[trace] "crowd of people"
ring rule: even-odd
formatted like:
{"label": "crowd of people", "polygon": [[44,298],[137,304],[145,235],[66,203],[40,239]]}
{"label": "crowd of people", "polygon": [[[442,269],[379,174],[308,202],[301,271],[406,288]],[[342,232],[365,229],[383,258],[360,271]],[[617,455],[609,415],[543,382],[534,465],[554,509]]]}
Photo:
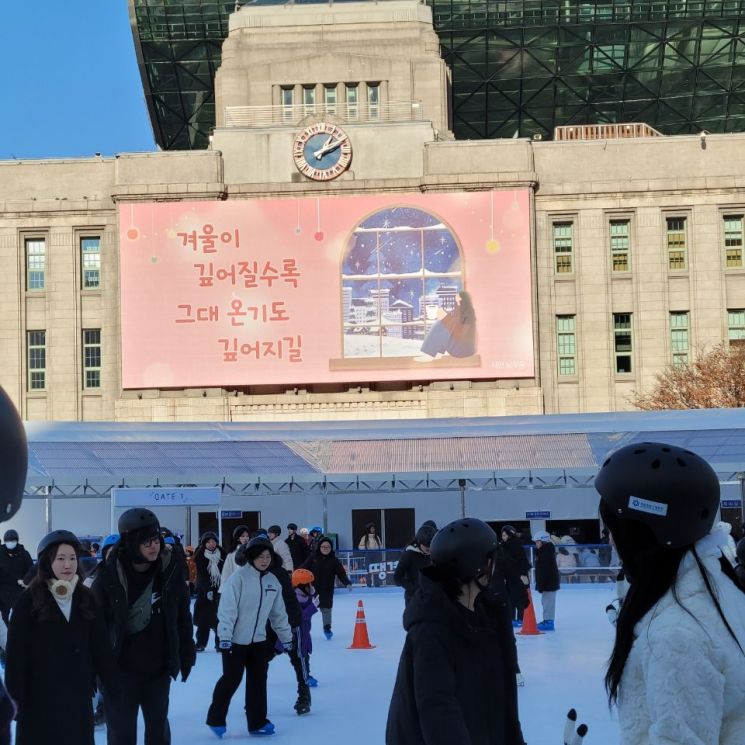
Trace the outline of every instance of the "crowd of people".
{"label": "crowd of people", "polygon": [[[725,526],[715,524],[720,498],[718,478],[709,464],[694,453],[671,445],[643,442],[620,448],[605,460],[594,483],[600,497],[599,509],[629,586],[614,616],[615,640],[605,677],[609,702],[617,707],[622,745],[740,745],[745,725],[745,543],[736,545]],[[91,558],[73,532],[55,529],[38,544],[33,572],[17,577],[12,596],[1,595],[8,611],[5,679],[0,688],[0,745],[10,745],[11,719],[16,718],[16,745],[94,745],[94,692],[102,690],[109,745],[136,745],[138,714],[143,715],[147,745],[169,744],[168,705],[172,680],[187,680],[198,658],[189,593],[189,564],[177,541],[148,509],[134,507],[119,517],[119,534],[102,541],[102,560],[84,577],[83,565]],[[403,622],[406,633],[387,719],[385,745],[525,745],[518,708],[518,660],[513,627],[520,598],[527,594],[526,567],[509,542],[515,537],[506,525],[500,535],[479,519],[466,518],[444,525],[422,524],[401,558],[397,580],[405,589]],[[334,581],[351,584],[321,528],[309,532],[306,559],[294,566],[304,549],[293,535],[284,540],[293,562],[292,573],[283,567],[275,531],[236,531],[231,553],[224,552],[213,534],[203,535],[194,557],[196,591],[204,613],[197,626],[198,640],[207,642],[216,625],[216,644],[222,656],[222,674],[214,688],[206,722],[217,737],[226,735],[226,710],[245,673],[248,734],[263,736],[275,733],[267,714],[266,682],[269,663],[277,652],[287,654],[298,678],[298,715],[310,711],[310,624],[318,605],[330,633]],[[21,505],[26,467],[24,429],[12,405],[0,388],[0,469],[6,488],[0,495],[0,516],[12,516]],[[552,615],[558,569],[551,535],[536,533],[536,589],[544,595],[544,615]],[[28,563],[17,534],[5,532],[10,565]],[[587,730],[561,724],[565,743],[579,741]]]}

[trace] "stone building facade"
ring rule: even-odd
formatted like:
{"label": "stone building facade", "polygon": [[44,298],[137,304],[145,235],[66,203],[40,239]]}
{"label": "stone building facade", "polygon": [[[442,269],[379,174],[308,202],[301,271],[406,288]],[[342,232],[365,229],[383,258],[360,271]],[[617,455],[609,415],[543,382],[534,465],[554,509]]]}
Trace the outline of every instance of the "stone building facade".
{"label": "stone building facade", "polygon": [[[70,160],[0,162],[0,380],[27,419],[149,421],[244,420],[258,421],[456,417],[625,410],[634,391],[648,388],[665,364],[688,361],[698,348],[745,337],[745,265],[743,255],[745,134],[628,138],[623,129],[600,139],[455,141],[448,129],[448,71],[441,58],[428,7],[411,0],[390,0],[373,4],[246,6],[233,15],[216,84],[218,122],[209,151],[133,154]],[[246,385],[224,388],[122,390],[121,363],[118,208],[129,203],[507,189],[530,189],[535,377],[528,378],[292,386]],[[320,120],[340,124],[355,143],[354,163],[335,179],[323,182],[304,176],[293,163],[293,141],[299,129]]]}

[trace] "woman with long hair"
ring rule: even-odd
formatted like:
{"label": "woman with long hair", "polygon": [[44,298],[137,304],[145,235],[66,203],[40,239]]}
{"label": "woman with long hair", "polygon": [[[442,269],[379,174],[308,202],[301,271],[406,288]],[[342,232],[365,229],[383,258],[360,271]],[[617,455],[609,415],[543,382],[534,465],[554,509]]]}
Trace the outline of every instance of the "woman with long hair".
{"label": "woman with long hair", "polygon": [[219,592],[222,593],[222,588],[229,577],[235,572],[238,567],[235,560],[238,552],[241,547],[247,544],[250,539],[250,529],[244,525],[239,525],[233,530],[232,537],[232,550],[226,557],[222,568]]}
{"label": "woman with long hair", "polygon": [[[197,596],[194,608],[194,624],[196,628],[196,652],[204,651],[208,643],[210,630],[217,631],[218,618],[217,613],[220,595],[221,575],[226,555],[224,550],[218,543],[218,536],[214,533],[208,531],[202,535],[199,546],[194,555],[194,561],[197,573],[196,584],[196,592]],[[217,648],[217,636],[214,644]]]}
{"label": "woman with long hair", "polygon": [[93,697],[97,675],[114,691],[115,687],[112,657],[105,628],[93,594],[83,583],[78,556],[80,545],[76,536],[69,531],[57,530],[46,536],[38,546],[38,570],[28,589],[19,597],[10,619],[5,680],[9,693],[18,706],[16,745],[41,745],[48,742],[57,745],[94,745]]}
{"label": "woman with long hair", "polygon": [[745,593],[740,589],[732,566],[723,553],[728,537],[719,530],[711,531],[719,506],[719,480],[709,464],[693,452],[669,445],[643,442],[621,448],[606,460],[594,484],[601,497],[600,514],[612,536],[630,586],[617,618],[615,643],[606,674],[606,686],[611,704],[617,703],[622,745],[653,745],[664,743],[679,745],[741,745],[745,728]]}

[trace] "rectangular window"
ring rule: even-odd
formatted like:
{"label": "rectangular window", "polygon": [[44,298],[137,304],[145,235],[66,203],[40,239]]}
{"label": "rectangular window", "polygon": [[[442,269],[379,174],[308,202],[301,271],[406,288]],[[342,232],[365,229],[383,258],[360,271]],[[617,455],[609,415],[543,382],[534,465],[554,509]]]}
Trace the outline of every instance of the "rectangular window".
{"label": "rectangular window", "polygon": [[370,120],[378,120],[380,117],[380,83],[368,83],[367,86],[368,108],[368,115]]}
{"label": "rectangular window", "polygon": [[45,341],[45,330],[27,331],[27,373],[28,377],[27,386],[29,391],[45,389],[46,354]]}
{"label": "rectangular window", "polygon": [[556,274],[573,273],[573,223],[569,222],[553,223],[553,246],[555,261],[555,270]]}
{"label": "rectangular window", "polygon": [[27,239],[25,242],[26,264],[26,290],[43,290],[45,285],[46,244],[44,239]]}
{"label": "rectangular window", "polygon": [[619,374],[627,374],[632,372],[632,314],[628,313],[613,314],[614,338],[615,370]]}
{"label": "rectangular window", "polygon": [[683,270],[687,269],[687,242],[686,219],[682,217],[675,217],[666,219],[666,238],[669,266],[669,270]]}
{"label": "rectangular window", "polygon": [[283,122],[292,122],[294,119],[294,87],[281,87],[281,96],[282,116]]}
{"label": "rectangular window", "polygon": [[350,121],[354,121],[358,119],[358,106],[359,102],[358,93],[358,84],[354,83],[347,83],[345,86],[345,97],[347,112],[347,119]]}
{"label": "rectangular window", "polygon": [[324,105],[327,113],[336,114],[337,98],[337,88],[336,83],[332,85],[324,85]]}
{"label": "rectangular window", "polygon": [[558,361],[558,372],[560,376],[572,375],[576,375],[576,348],[575,319],[575,315],[561,315],[557,317],[557,339]]}
{"label": "rectangular window", "polygon": [[101,329],[83,329],[83,376],[84,388],[88,389],[101,387]]}
{"label": "rectangular window", "polygon": [[745,345],[745,309],[732,309],[728,311],[728,339],[731,346],[738,346]]}
{"label": "rectangular window", "polygon": [[672,359],[673,365],[678,366],[687,365],[689,362],[689,311],[670,312],[670,324]]}
{"label": "rectangular window", "polygon": [[98,289],[100,285],[101,251],[101,241],[100,237],[85,237],[80,240],[81,252],[81,277],[82,289]]}
{"label": "rectangular window", "polygon": [[743,215],[728,215],[724,217],[724,232],[726,263],[726,268],[739,268],[743,266]]}
{"label": "rectangular window", "polygon": [[303,100],[304,114],[307,115],[315,112],[316,98],[316,93],[315,86],[303,86]]}
{"label": "rectangular window", "polygon": [[630,220],[610,220],[610,243],[612,263],[612,271],[617,272],[628,272],[630,269]]}

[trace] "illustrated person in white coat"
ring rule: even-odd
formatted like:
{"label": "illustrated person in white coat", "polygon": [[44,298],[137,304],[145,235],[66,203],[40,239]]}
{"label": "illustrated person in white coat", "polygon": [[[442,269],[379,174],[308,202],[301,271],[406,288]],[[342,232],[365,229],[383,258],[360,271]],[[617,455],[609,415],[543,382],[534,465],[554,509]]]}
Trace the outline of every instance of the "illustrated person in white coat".
{"label": "illustrated person in white coat", "polygon": [[724,555],[728,535],[718,529],[711,531],[719,506],[719,479],[705,460],[687,450],[657,443],[634,443],[609,455],[594,484],[601,496],[600,514],[613,537],[630,586],[617,619],[615,644],[605,679],[610,700],[617,703],[622,745],[741,745],[745,740],[745,592],[738,586],[733,567]]}

